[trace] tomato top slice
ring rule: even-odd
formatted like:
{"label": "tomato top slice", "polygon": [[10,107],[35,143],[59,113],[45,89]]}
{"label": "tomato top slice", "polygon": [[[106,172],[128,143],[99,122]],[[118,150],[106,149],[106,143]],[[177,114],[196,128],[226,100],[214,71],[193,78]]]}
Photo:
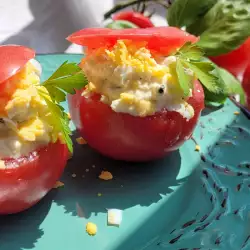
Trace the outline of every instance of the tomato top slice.
{"label": "tomato top slice", "polygon": [[27,62],[35,57],[35,51],[29,48],[23,46],[15,45],[2,45],[4,46],[0,46],[0,84],[4,82],[23,68]]}
{"label": "tomato top slice", "polygon": [[83,29],[72,34],[67,38],[70,42],[85,46],[86,46],[91,50],[96,49],[102,47],[109,47],[114,45],[118,39],[128,40],[133,40],[139,42],[147,41],[147,47],[152,50],[154,50],[167,55],[173,51],[177,48],[180,47],[189,41],[192,42],[196,42],[200,39],[180,29],[173,27],[154,27],[152,28],[147,28],[143,29],[137,28],[116,30],[105,28],[89,28]]}

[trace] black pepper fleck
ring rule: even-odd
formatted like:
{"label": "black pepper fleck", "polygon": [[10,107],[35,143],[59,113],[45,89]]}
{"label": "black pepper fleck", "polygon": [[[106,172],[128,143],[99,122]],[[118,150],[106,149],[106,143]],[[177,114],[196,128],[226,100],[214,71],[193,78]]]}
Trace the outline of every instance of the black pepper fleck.
{"label": "black pepper fleck", "polygon": [[164,92],[164,88],[162,87],[161,86],[158,90],[159,95],[160,94],[163,94]]}

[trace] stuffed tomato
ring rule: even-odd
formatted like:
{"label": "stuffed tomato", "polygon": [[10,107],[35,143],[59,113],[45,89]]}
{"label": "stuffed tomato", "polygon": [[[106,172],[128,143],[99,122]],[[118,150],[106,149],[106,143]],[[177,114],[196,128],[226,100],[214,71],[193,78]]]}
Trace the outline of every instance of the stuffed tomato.
{"label": "stuffed tomato", "polygon": [[90,146],[105,155],[114,159],[130,161],[147,161],[161,158],[169,152],[178,149],[192,134],[204,105],[204,96],[203,89],[191,70],[184,68],[185,73],[192,80],[192,84],[187,95],[184,94],[177,76],[176,67],[177,60],[173,53],[187,42],[195,43],[197,38],[173,27],[117,30],[103,29],[85,29],[77,32],[68,37],[69,41],[88,47],[80,65],[88,80],[87,86],[75,95],[68,95],[69,107],[72,119],[78,129]]}
{"label": "stuffed tomato", "polygon": [[12,45],[0,46],[0,142],[0,214],[7,214],[20,212],[32,206],[45,196],[49,190],[53,187],[61,175],[66,164],[68,153],[67,147],[60,135],[61,131],[56,127],[52,116],[52,112],[45,101],[39,93],[40,90],[45,95],[49,94],[45,88],[39,86],[41,69],[40,65],[34,58],[35,54],[33,50],[22,46]]}

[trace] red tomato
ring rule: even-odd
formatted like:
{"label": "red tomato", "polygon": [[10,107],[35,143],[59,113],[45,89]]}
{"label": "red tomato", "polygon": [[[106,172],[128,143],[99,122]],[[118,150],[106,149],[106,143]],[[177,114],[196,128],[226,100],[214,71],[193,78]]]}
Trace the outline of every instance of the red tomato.
{"label": "red tomato", "polygon": [[52,144],[31,153],[27,157],[23,157],[16,159],[5,159],[6,169],[0,169],[0,214],[8,214],[20,212],[32,206],[43,198],[55,184],[60,177],[66,164],[68,156],[68,150],[66,145],[59,142]]}
{"label": "red tomato", "polygon": [[25,65],[29,60],[35,57],[35,52],[32,50],[28,48],[22,46],[14,45],[2,45],[4,46],[0,46],[0,59],[1,57],[0,64],[0,112],[1,114],[5,112],[4,109],[5,104],[7,103],[10,98],[11,94],[13,93],[17,86],[13,86],[13,83],[10,84],[8,80],[15,76]]}
{"label": "red tomato", "polygon": [[151,21],[150,18],[146,17],[146,16],[139,12],[129,11],[122,11],[124,12],[120,12],[113,15],[112,19],[115,20],[123,20],[128,21],[135,24],[136,25],[140,28],[147,28],[154,27],[154,25]]}
{"label": "red tomato", "polygon": [[249,63],[244,74],[243,79],[242,86],[244,90],[246,95],[247,105],[247,106],[250,111],[250,63]]}
{"label": "red tomato", "polygon": [[238,77],[242,74],[243,74],[246,67],[249,61],[250,55],[250,38],[248,38],[239,48],[227,54],[209,58],[218,65],[224,68],[230,72],[235,76]]}
{"label": "red tomato", "polygon": [[0,46],[0,59],[1,57],[0,64],[1,71],[0,78],[0,84],[1,84],[14,75],[21,69],[22,69],[29,60],[34,58],[35,56],[35,52],[31,49],[23,46],[15,45],[2,45],[4,46]]}
{"label": "red tomato", "polygon": [[76,95],[68,95],[69,107],[73,121],[83,137],[88,141],[89,145],[104,155],[115,159],[131,161],[146,161],[161,158],[169,152],[175,150],[184,143],[184,141],[190,138],[199,118],[201,110],[204,108],[204,95],[203,90],[200,84],[196,82],[193,96],[188,101],[194,108],[195,112],[195,116],[188,121],[182,117],[178,112],[168,112],[165,110],[154,115],[143,118],[139,117],[135,117],[128,114],[114,112],[109,106],[101,102],[99,95],[95,95],[90,98],[83,97],[79,90]]}
{"label": "red tomato", "polygon": [[173,27],[156,27],[152,28],[148,28],[142,29],[137,28],[116,30],[112,29],[104,28],[89,28],[78,31],[70,35],[67,39],[71,42],[88,47],[88,51],[102,47],[109,47],[114,45],[118,39],[131,39],[134,41],[147,42],[147,46],[150,50],[154,50],[159,52],[164,55],[168,55],[177,48],[182,46],[186,42],[197,42],[198,38],[183,31],[177,28]]}
{"label": "red tomato", "polygon": [[[152,116],[144,117],[137,117],[127,114],[114,112],[110,107],[100,101],[100,97],[98,94],[88,98],[81,96],[81,91],[77,91],[77,94],[73,96],[68,96],[69,106],[72,119],[77,128],[90,145],[104,155],[108,156],[115,159],[133,161],[146,161],[160,158],[169,152],[175,150],[187,140],[192,134],[200,115],[201,110],[204,108],[204,94],[200,83],[196,81],[193,96],[187,101],[194,107],[195,113],[193,118],[188,121],[176,112],[161,111]],[[68,40],[95,49],[101,47],[113,46],[118,39],[131,39],[134,41],[146,41],[148,48],[166,55],[180,47],[187,41],[195,42],[199,39],[177,28],[169,27],[156,27],[154,28],[114,30],[110,29],[85,29],[77,32],[68,37]]]}

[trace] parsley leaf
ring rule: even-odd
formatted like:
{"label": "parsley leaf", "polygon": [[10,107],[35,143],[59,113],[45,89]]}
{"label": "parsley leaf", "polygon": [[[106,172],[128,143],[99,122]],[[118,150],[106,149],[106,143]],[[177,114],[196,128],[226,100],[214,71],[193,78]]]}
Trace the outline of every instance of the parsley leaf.
{"label": "parsley leaf", "polygon": [[[89,83],[86,77],[79,66],[75,63],[69,63],[66,61],[56,70],[48,80],[44,81],[41,85],[37,86],[39,94],[45,101],[51,113],[51,120],[53,124],[54,129],[60,133],[70,152],[74,151],[73,150],[73,144],[70,136],[72,133],[69,126],[69,121],[68,116],[64,109],[60,104],[62,102],[66,100],[66,93],[75,94],[75,89],[81,89]],[[44,87],[47,91],[45,91],[40,87]]]}
{"label": "parsley leaf", "polygon": [[184,93],[184,96],[187,96],[187,89],[192,88],[192,78],[188,76],[186,72],[188,69],[192,71],[195,77],[207,88],[209,92],[216,94],[220,93],[225,90],[224,82],[218,80],[218,78],[213,72],[215,69],[215,65],[209,61],[205,61],[203,56],[204,52],[195,44],[187,42],[177,51],[175,55],[177,58],[177,65],[176,67],[178,79],[181,87]]}
{"label": "parsley leaf", "polygon": [[179,81],[180,87],[182,88],[184,96],[185,97],[189,96],[190,92],[190,86],[192,83],[192,76],[191,76],[185,72],[185,68],[182,60],[181,59],[177,59],[176,66],[176,71]]}
{"label": "parsley leaf", "polygon": [[212,63],[208,62],[186,62],[186,63],[191,70],[193,71],[196,76],[200,81],[209,91],[214,93],[217,94],[223,91],[224,87],[225,87],[224,84],[221,83],[216,76],[212,73],[215,68]]}
{"label": "parsley leaf", "polygon": [[213,103],[222,104],[226,101],[227,97],[234,95],[239,95],[241,104],[245,104],[245,95],[240,83],[234,76],[224,69],[220,68],[210,60],[202,55],[205,53],[200,49],[198,45],[188,42],[182,46],[174,55],[176,58],[176,71],[180,86],[183,91],[184,98],[188,96],[189,89],[193,87],[193,80],[187,72],[189,70],[191,70],[196,78],[200,81],[203,86],[205,97],[206,103]]}
{"label": "parsley leaf", "polygon": [[88,81],[86,77],[81,70],[79,66],[75,63],[67,63],[67,61],[66,61],[55,71],[49,79],[42,83],[42,87],[43,86],[47,89],[50,94],[51,98],[59,103],[60,102],[62,102],[66,100],[66,93],[75,94],[75,89],[80,89],[84,87],[84,86],[88,84]]}
{"label": "parsley leaf", "polygon": [[40,96],[42,96],[46,103],[48,107],[52,114],[51,118],[54,126],[54,128],[56,131],[60,131],[62,134],[62,136],[70,152],[73,152],[73,144],[71,139],[70,136],[72,133],[69,126],[69,120],[67,115],[62,107],[58,104],[50,100],[50,96],[46,93],[40,90],[39,92]]}
{"label": "parsley leaf", "polygon": [[240,103],[243,105],[245,105],[246,104],[245,95],[244,91],[240,82],[230,73],[226,70],[222,68],[219,68],[219,73],[225,84],[226,84],[227,90],[228,95],[239,95],[240,99]]}
{"label": "parsley leaf", "polygon": [[176,55],[178,56],[178,55],[185,59],[191,60],[195,60],[197,61],[201,60],[204,54],[204,52],[195,44],[190,43],[192,42],[187,42],[177,51]]}

